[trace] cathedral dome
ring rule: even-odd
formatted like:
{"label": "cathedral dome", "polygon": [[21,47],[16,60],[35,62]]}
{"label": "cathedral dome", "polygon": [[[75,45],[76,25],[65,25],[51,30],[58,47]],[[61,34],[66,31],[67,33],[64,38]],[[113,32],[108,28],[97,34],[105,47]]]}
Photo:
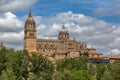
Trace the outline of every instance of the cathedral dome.
{"label": "cathedral dome", "polygon": [[36,28],[36,24],[32,16],[31,11],[28,15],[28,16],[25,23],[25,30],[35,30]]}
{"label": "cathedral dome", "polygon": [[33,18],[31,13],[30,12],[26,21],[26,23],[30,23],[28,24],[32,23],[36,23],[35,22]]}
{"label": "cathedral dome", "polygon": [[64,24],[63,24],[62,28],[60,32],[67,32],[67,31]]}
{"label": "cathedral dome", "polygon": [[59,33],[58,39],[61,40],[69,40],[69,34],[65,27],[65,25],[63,25],[62,28]]}

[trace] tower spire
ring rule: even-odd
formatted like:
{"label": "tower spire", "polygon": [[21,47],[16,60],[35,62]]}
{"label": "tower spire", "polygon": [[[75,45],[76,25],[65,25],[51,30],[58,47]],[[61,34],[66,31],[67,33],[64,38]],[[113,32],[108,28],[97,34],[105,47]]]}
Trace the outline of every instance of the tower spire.
{"label": "tower spire", "polygon": [[31,7],[30,5],[29,12],[29,17],[32,17],[31,8]]}
{"label": "tower spire", "polygon": [[66,28],[64,22],[61,29],[61,31],[66,31]]}
{"label": "tower spire", "polygon": [[69,34],[65,27],[64,22],[61,30],[59,33],[58,39],[61,40],[69,40]]}
{"label": "tower spire", "polygon": [[76,41],[76,38],[74,36],[74,41]]}
{"label": "tower spire", "polygon": [[65,26],[63,22],[62,30],[63,29],[65,29]]}

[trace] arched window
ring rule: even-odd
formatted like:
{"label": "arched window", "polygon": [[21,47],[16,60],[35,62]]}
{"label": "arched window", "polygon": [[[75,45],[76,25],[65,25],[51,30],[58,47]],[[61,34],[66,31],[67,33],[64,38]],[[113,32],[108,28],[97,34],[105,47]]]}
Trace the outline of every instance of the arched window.
{"label": "arched window", "polygon": [[34,37],[34,33],[30,33],[29,35],[30,37]]}
{"label": "arched window", "polygon": [[46,49],[47,47],[46,43],[45,45],[44,45]]}
{"label": "arched window", "polygon": [[41,45],[38,46],[41,48]]}

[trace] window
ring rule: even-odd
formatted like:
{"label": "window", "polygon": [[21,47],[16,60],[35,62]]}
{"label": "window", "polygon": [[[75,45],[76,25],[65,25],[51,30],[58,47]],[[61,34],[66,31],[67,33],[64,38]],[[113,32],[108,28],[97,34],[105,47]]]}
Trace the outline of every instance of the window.
{"label": "window", "polygon": [[100,55],[96,55],[99,57],[100,57]]}
{"label": "window", "polygon": [[45,50],[42,51],[45,52]]}
{"label": "window", "polygon": [[38,46],[41,48],[41,45]]}
{"label": "window", "polygon": [[54,45],[50,45],[51,49],[53,46]]}
{"label": "window", "polygon": [[47,47],[46,43],[45,45],[44,45],[46,49]]}
{"label": "window", "polygon": [[67,44],[70,46],[72,46],[72,43]]}
{"label": "window", "polygon": [[34,37],[34,33],[30,33],[29,35],[30,37]]}

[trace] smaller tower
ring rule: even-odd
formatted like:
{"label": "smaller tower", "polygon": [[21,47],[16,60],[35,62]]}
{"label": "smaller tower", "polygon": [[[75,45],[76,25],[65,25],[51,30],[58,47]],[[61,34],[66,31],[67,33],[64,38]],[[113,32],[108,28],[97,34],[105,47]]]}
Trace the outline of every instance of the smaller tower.
{"label": "smaller tower", "polygon": [[29,51],[27,52],[36,52],[36,24],[32,16],[31,11],[30,11],[27,19],[25,23],[24,32],[24,49],[27,50]]}
{"label": "smaller tower", "polygon": [[63,41],[69,40],[69,34],[65,27],[64,23],[61,30],[59,33],[58,39],[60,40],[64,40]]}

